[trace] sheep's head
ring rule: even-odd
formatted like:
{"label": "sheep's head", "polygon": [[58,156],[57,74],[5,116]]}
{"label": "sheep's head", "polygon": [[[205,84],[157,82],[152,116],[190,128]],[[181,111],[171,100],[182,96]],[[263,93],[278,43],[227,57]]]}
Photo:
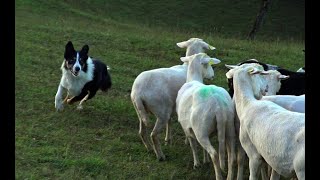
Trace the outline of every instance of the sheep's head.
{"label": "sheep's head", "polygon": [[281,80],[283,80],[289,78],[289,76],[283,75],[279,72],[275,70],[269,70],[267,71],[269,74],[265,76],[268,86],[268,93],[267,91],[266,95],[276,95],[276,93],[280,90],[281,84]]}
{"label": "sheep's head", "polygon": [[251,63],[249,64],[244,64],[239,66],[235,65],[225,65],[226,67],[230,69],[226,74],[227,78],[234,78],[234,76],[237,76],[239,81],[249,81],[249,82],[252,86],[252,88],[253,94],[256,99],[261,99],[263,95],[266,95],[267,90],[268,92],[268,87],[267,83],[266,78],[261,75],[266,75],[270,73],[265,71],[261,65],[255,63]]}
{"label": "sheep's head", "polygon": [[205,50],[212,50],[216,49],[216,48],[210,45],[204,41],[202,40],[204,39],[196,38],[190,38],[189,40],[177,43],[177,46],[181,48],[187,48],[186,55],[186,56],[190,56],[198,53],[205,52]]}
{"label": "sheep's head", "polygon": [[195,73],[201,69],[201,74],[203,78],[212,79],[214,76],[214,71],[211,65],[220,63],[222,61],[218,60],[220,59],[212,58],[205,53],[198,53],[191,56],[183,57],[179,58],[184,62],[188,62],[189,66],[188,71],[190,70],[191,73]]}

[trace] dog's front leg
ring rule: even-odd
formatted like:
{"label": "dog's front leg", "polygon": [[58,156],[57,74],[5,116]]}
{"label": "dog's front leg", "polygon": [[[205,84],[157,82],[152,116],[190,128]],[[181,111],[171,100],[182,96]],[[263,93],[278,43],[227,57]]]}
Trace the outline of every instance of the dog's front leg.
{"label": "dog's front leg", "polygon": [[88,91],[88,94],[82,99],[77,107],[78,110],[82,110],[83,108],[82,103],[86,101],[88,98],[90,94],[90,91]]}
{"label": "dog's front leg", "polygon": [[57,111],[62,111],[63,109],[63,103],[62,96],[65,89],[65,88],[60,85],[59,86],[57,92],[55,96],[55,107]]}
{"label": "dog's front leg", "polygon": [[67,94],[64,100],[63,99],[63,103],[67,103],[69,95],[69,92],[67,92]]}

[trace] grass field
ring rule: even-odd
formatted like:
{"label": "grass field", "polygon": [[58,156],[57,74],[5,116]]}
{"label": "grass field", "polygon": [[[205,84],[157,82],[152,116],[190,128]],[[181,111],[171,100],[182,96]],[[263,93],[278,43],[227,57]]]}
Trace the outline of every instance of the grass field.
{"label": "grass field", "polygon": [[[92,2],[68,0],[62,1],[16,0],[15,81],[15,161],[16,179],[214,179],[212,164],[193,171],[193,160],[190,147],[184,144],[184,134],[175,116],[173,124],[173,145],[164,146],[164,132],[161,137],[163,152],[169,157],[163,162],[158,162],[154,154],[147,152],[138,135],[138,119],[130,99],[130,90],[135,77],[142,71],[181,64],[179,57],[184,56],[185,50],[177,47],[176,43],[194,37],[202,38],[211,45],[215,46],[217,50],[208,54],[223,60],[215,69],[215,79],[206,83],[227,87],[224,64],[234,64],[246,59],[255,58],[264,62],[281,66],[294,71],[304,65],[304,26],[304,18],[290,17],[290,13],[298,15],[305,12],[297,11],[303,4],[287,6],[285,10],[281,8],[290,1],[274,2],[270,16],[271,20],[265,23],[266,28],[261,31],[256,41],[248,41],[244,39],[259,6],[258,2],[246,3],[235,0],[231,7],[223,9],[222,0],[216,0],[214,6],[204,2],[197,4],[192,1],[178,1],[174,3],[170,1],[153,2],[139,0],[131,1],[120,0],[96,1]],[[89,55],[100,59],[111,67],[110,71],[113,83],[112,89],[106,94],[98,92],[95,98],[85,103],[83,111],[77,111],[75,105],[66,106],[63,112],[56,112],[54,108],[54,98],[61,76],[60,66],[63,60],[64,45],[71,39],[76,49],[80,49],[85,44],[89,45]],[[185,2],[194,8],[184,6]],[[240,7],[249,8],[234,11]],[[213,137],[212,141],[216,146],[216,141]],[[224,13],[225,19],[219,17]],[[286,13],[288,20],[284,21]],[[245,176],[248,177],[248,169]],[[216,22],[210,24],[211,20]]]}

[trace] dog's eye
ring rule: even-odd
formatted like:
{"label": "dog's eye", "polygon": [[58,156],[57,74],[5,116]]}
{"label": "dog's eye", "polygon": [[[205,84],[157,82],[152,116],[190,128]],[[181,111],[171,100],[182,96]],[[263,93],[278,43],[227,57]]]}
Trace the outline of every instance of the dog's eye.
{"label": "dog's eye", "polygon": [[75,59],[71,59],[67,61],[69,64],[73,64],[75,61]]}
{"label": "dog's eye", "polygon": [[85,64],[86,62],[87,61],[83,58],[80,58],[79,61],[81,64]]}

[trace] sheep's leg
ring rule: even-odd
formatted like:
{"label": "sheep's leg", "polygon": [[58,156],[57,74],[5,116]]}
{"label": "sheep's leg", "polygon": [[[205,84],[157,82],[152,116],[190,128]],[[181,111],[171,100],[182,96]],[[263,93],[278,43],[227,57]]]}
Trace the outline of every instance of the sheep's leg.
{"label": "sheep's leg", "polygon": [[203,148],[202,147],[203,151],[203,162],[204,164],[209,163],[210,163],[210,160],[208,152]]}
{"label": "sheep's leg", "polygon": [[201,166],[198,156],[197,146],[197,142],[194,138],[190,137],[188,137],[189,143],[193,154],[194,164],[194,169],[195,169]]}
{"label": "sheep's leg", "polygon": [[147,134],[147,130],[146,126],[140,118],[139,117],[140,122],[139,127],[139,134],[141,139],[143,143],[147,149],[148,151],[152,151],[152,148],[149,141]]}
{"label": "sheep's leg", "polygon": [[248,135],[244,130],[243,132],[241,126],[240,128],[240,133],[239,135],[241,144],[249,158],[249,167],[250,173],[249,180],[254,180],[258,179],[259,175],[261,169],[260,168],[262,161],[260,154],[259,155],[256,149],[250,140],[249,136]]}
{"label": "sheep's leg", "polygon": [[171,129],[172,131],[171,126],[171,117],[166,125],[166,132],[165,141],[165,145],[171,145],[172,143],[172,134]]}
{"label": "sheep's leg", "polygon": [[215,171],[216,180],[221,180],[223,179],[221,170],[220,166],[219,157],[217,152],[213,147],[210,142],[210,141],[209,137],[203,136],[201,133],[200,135],[201,131],[200,133],[195,133],[197,139],[201,146],[209,153],[212,160]]}
{"label": "sheep's leg", "polygon": [[267,179],[270,179],[272,171],[272,170],[271,166],[267,165],[267,169],[268,173],[267,171],[268,175],[267,173]]}
{"label": "sheep's leg", "polygon": [[238,144],[237,159],[238,170],[237,173],[237,180],[243,180],[244,165],[246,157],[246,154],[240,143]]}
{"label": "sheep's leg", "polygon": [[167,123],[167,121],[163,121],[158,118],[157,119],[155,125],[152,132],[150,136],[151,136],[152,144],[153,144],[153,148],[156,154],[158,160],[161,161],[165,160],[165,156],[162,151],[161,148],[161,146],[158,135],[159,135],[161,131],[165,126]]}
{"label": "sheep's leg", "polygon": [[234,115],[232,114],[227,114],[226,131],[226,143],[227,147],[228,165],[228,169],[227,180],[233,180],[235,175],[234,176],[234,171],[236,164],[236,134],[234,122]]}
{"label": "sheep's leg", "polygon": [[147,129],[148,115],[144,108],[143,104],[142,103],[139,99],[132,99],[133,104],[135,109],[138,116],[139,122],[139,135],[143,143],[147,149],[148,151],[152,151],[152,148],[147,135]]}
{"label": "sheep's leg", "polygon": [[263,162],[261,165],[261,174],[262,180],[268,180],[269,179],[268,176],[268,172],[266,172],[267,168],[266,170],[267,166],[267,163]]}
{"label": "sheep's leg", "polygon": [[[227,143],[228,162],[228,171],[227,180],[233,180],[234,178],[234,170],[236,163],[235,164],[236,160],[235,143],[235,139],[234,128],[230,127],[232,128],[228,129],[228,134],[226,143]],[[231,123],[233,123],[232,121]]]}
{"label": "sheep's leg", "polygon": [[274,170],[272,168],[272,172],[271,175],[270,180],[279,180],[280,179],[280,175]]}
{"label": "sheep's leg", "polygon": [[294,168],[296,175],[299,180],[305,180],[305,150],[304,148],[302,149],[296,154],[295,153],[295,157],[293,163]]}
{"label": "sheep's leg", "polygon": [[257,180],[259,176],[259,174],[260,166],[262,162],[261,157],[258,157],[261,155],[256,154],[249,157],[249,165],[250,173],[249,180]]}
{"label": "sheep's leg", "polygon": [[219,147],[219,152],[220,166],[223,171],[224,171],[225,167],[225,143],[226,145],[225,140],[225,126],[226,128],[224,121],[221,122],[217,120],[218,121],[217,124],[218,137]]}
{"label": "sheep's leg", "polygon": [[186,136],[184,141],[187,146],[188,143],[188,138]]}
{"label": "sheep's leg", "polygon": [[[236,111],[233,112],[235,112],[234,121],[235,132],[236,138],[237,156],[237,167],[238,165],[237,172],[237,180],[243,180],[244,164],[246,162],[246,158],[247,158],[246,154],[239,140],[240,121],[239,119]],[[234,98],[233,101],[234,103]]]}

